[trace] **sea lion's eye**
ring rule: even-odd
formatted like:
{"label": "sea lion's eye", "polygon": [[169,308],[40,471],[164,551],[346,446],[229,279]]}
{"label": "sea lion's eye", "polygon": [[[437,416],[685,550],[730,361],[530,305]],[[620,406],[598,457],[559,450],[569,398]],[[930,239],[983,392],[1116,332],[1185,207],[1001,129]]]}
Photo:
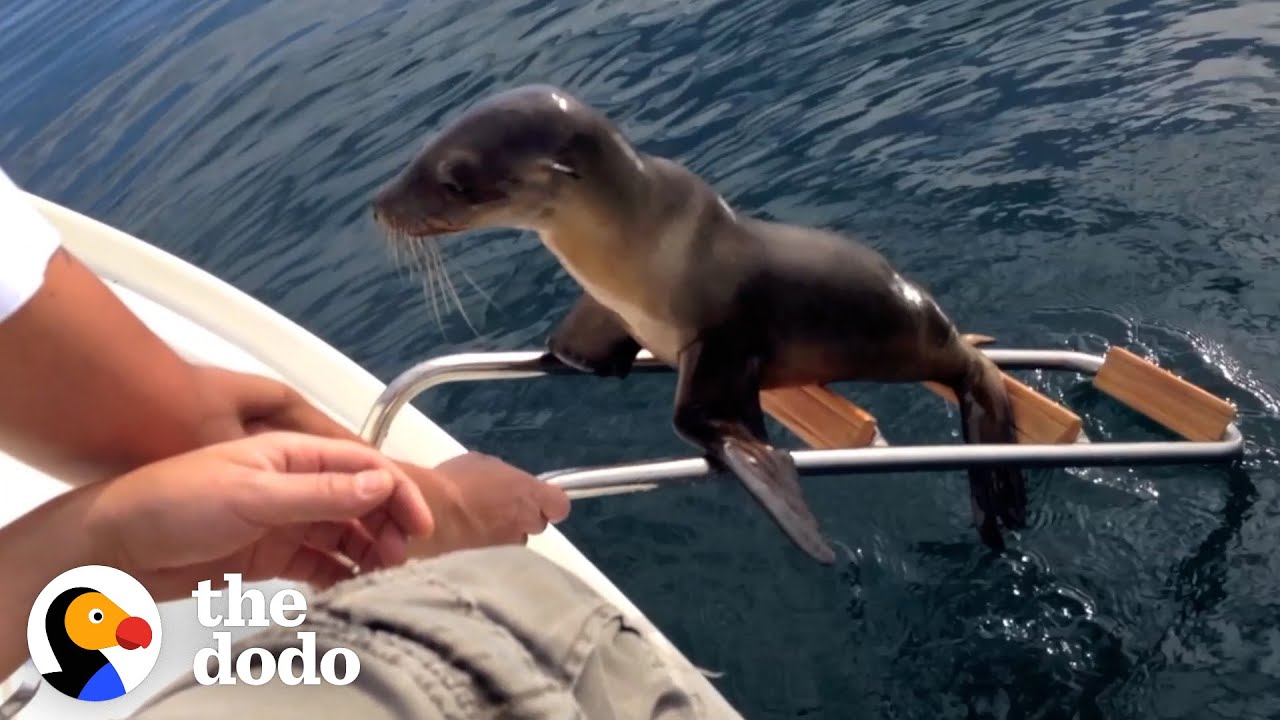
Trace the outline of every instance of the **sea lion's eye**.
{"label": "sea lion's eye", "polygon": [[102,610],[95,608],[89,612],[89,619],[92,624],[100,624],[104,619],[104,614]]}
{"label": "sea lion's eye", "polygon": [[440,186],[450,193],[458,197],[465,198],[469,195],[469,189],[475,185],[473,168],[468,160],[456,159],[441,165],[438,177]]}

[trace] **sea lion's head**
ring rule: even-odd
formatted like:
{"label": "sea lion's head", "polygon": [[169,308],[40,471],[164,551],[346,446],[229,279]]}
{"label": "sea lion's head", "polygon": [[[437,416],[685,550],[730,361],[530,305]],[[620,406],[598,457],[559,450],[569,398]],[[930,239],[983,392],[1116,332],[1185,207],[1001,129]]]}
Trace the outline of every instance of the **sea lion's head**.
{"label": "sea lion's head", "polygon": [[640,160],[603,115],[559,88],[545,85],[530,85],[499,93],[477,103],[431,138],[399,174],[378,191],[371,205],[376,222],[394,234],[425,238],[489,227],[505,227],[539,230],[554,222],[554,216],[595,191],[589,184],[602,178],[622,155],[636,168]]}

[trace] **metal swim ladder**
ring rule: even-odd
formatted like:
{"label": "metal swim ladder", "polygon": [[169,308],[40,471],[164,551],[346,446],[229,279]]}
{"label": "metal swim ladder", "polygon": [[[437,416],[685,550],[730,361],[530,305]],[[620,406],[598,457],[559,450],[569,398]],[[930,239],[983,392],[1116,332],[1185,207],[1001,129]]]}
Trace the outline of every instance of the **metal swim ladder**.
{"label": "metal swim ladder", "polygon": [[[1092,442],[1084,435],[1078,415],[1006,375],[1020,440],[1018,444],[946,444],[889,446],[869,413],[829,389],[813,386],[761,393],[764,410],[816,449],[790,451],[802,476],[834,475],[862,471],[925,471],[1007,463],[1027,467],[1120,466],[1228,462],[1242,454],[1243,438],[1235,423],[1236,407],[1122,348],[1112,347],[1104,357],[1077,351],[1009,349],[982,349],[1001,369],[1036,369],[1075,372],[1093,376],[1094,387],[1184,438],[1180,440],[1140,442]],[[398,411],[420,394],[442,384],[561,375],[589,375],[564,364],[543,351],[450,354],[420,362],[397,376],[376,400],[361,430],[362,438],[380,448]],[[700,456],[665,460],[543,472],[538,478],[561,487],[573,498],[648,490],[712,475],[710,464]],[[42,681],[29,657],[16,690],[0,702],[0,720],[12,717],[31,700]],[[633,373],[674,372],[644,351],[638,356]],[[955,397],[940,386],[925,384],[952,403]]]}
{"label": "metal swim ladder", "polygon": [[[1235,423],[1235,406],[1124,349],[1113,346],[1104,357],[1072,350],[980,349],[1003,370],[1024,369],[1071,371],[1092,376],[1094,387],[1182,437],[1178,440],[1134,442],[1093,442],[1088,439],[1076,414],[1005,374],[1019,436],[1018,444],[941,444],[890,446],[867,412],[825,387],[790,388],[762,393],[763,409],[807,442],[812,449],[790,450],[801,477],[873,471],[926,471],[996,464],[1042,467],[1123,466],[1226,462],[1243,454],[1243,438]],[[375,402],[361,430],[362,438],[380,448],[397,413],[405,404],[431,388],[450,383],[572,375],[593,376],[566,365],[544,351],[453,354],[429,359],[414,365],[393,379]],[[677,481],[712,476],[712,466],[701,456],[549,471],[538,478],[561,487],[573,498],[649,490]],[[674,372],[643,350],[638,357],[632,373]],[[954,395],[937,385],[926,383],[933,392],[954,403]]]}

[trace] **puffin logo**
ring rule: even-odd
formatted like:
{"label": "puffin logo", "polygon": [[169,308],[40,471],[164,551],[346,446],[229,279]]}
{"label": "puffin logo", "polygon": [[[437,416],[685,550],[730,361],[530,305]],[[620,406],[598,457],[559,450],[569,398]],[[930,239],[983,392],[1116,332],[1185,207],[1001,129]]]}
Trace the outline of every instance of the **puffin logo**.
{"label": "puffin logo", "polygon": [[138,686],[152,671],[159,653],[161,637],[160,616],[154,600],[139,582],[124,572],[110,567],[93,565],[74,568],[58,576],[43,589],[32,607],[27,628],[29,650],[33,663],[49,685],[70,698],[86,701],[106,701],[121,697]]}

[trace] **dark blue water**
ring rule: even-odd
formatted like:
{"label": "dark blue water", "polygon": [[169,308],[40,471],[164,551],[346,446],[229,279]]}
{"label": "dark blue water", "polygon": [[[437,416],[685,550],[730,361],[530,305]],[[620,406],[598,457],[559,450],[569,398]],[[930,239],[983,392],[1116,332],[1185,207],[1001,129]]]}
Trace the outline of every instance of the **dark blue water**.
{"label": "dark blue water", "polygon": [[[792,549],[735,482],[709,483],[644,496],[581,501],[563,528],[698,664],[726,672],[718,687],[751,718],[1259,718],[1280,716],[1280,511],[1276,372],[1280,350],[1280,4],[1134,0],[871,0],[774,2],[769,0],[390,2],[0,0],[0,162],[21,185],[154,242],[234,283],[314,331],[386,380],[424,356],[467,350],[535,348],[578,291],[533,237],[507,232],[453,240],[446,250],[475,335],[455,309],[439,327],[420,284],[391,265],[364,208],[372,190],[401,166],[431,130],[482,94],[525,82],[554,81],[608,111],[643,149],[679,158],[714,183],[740,210],[860,235],[929,286],[964,330],[994,335],[1008,345],[1098,350],[1123,343],[1239,404],[1249,452],[1242,466],[1033,472],[1033,523],[1008,559],[990,560],[971,531],[962,473],[894,474],[806,482],[826,531],[851,553],[846,566],[821,569]],[[536,470],[689,452],[669,431],[670,376],[648,376],[623,383],[570,379],[445,389],[416,403],[466,443]],[[951,409],[918,387],[851,389],[896,443],[956,440],[959,421]],[[1086,414],[1095,439],[1162,437],[1162,433],[1071,376],[1023,377]]]}

